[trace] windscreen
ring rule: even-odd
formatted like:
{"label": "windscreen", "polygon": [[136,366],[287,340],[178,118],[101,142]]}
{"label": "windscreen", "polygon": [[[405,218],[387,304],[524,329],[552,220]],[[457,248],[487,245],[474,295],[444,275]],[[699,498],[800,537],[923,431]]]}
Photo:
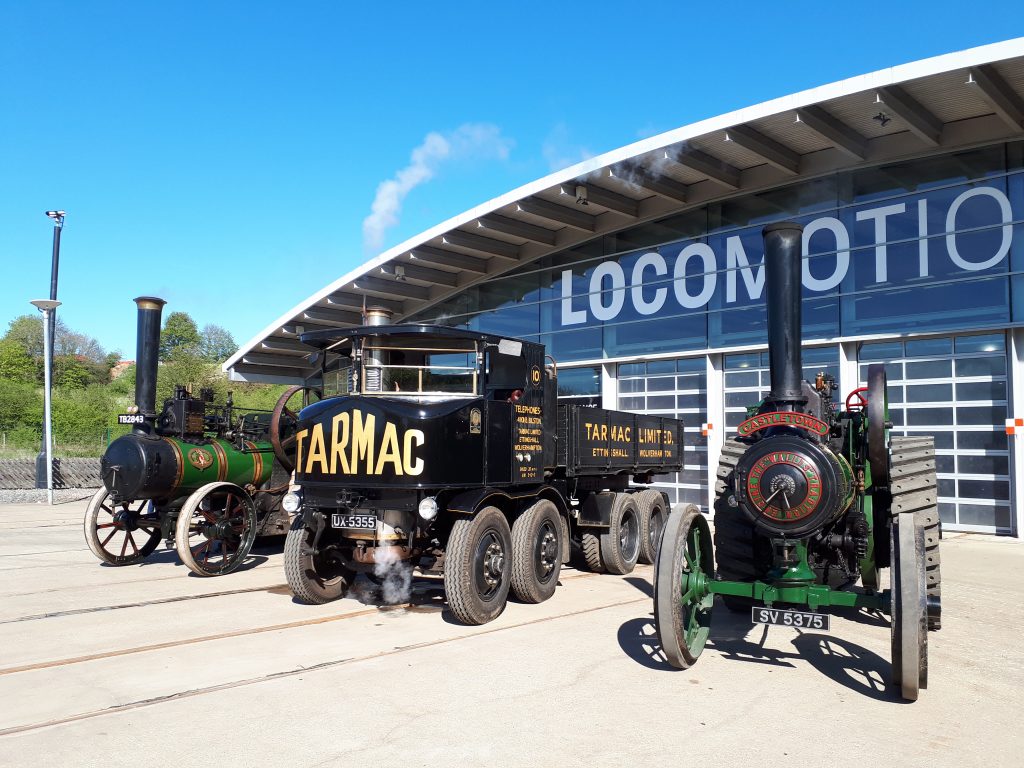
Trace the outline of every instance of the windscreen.
{"label": "windscreen", "polygon": [[381,337],[366,339],[363,344],[362,393],[368,395],[409,396],[432,395],[473,395],[477,393],[479,368],[476,341],[461,339],[418,339]]}

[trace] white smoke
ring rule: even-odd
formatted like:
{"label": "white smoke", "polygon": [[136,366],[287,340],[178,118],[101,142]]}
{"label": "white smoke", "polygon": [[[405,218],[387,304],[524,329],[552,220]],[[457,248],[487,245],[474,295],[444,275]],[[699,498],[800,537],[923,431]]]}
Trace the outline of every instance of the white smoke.
{"label": "white smoke", "polygon": [[443,163],[461,159],[491,159],[506,160],[513,145],[512,140],[502,136],[499,128],[491,124],[466,123],[446,134],[431,131],[412,152],[409,164],[378,185],[370,214],[363,220],[363,235],[364,249],[371,254],[381,251],[387,230],[397,225],[404,200],[413,189],[431,180]]}
{"label": "white smoke", "polygon": [[557,171],[593,157],[593,153],[587,148],[575,144],[571,141],[569,127],[561,121],[553,127],[543,141],[541,151],[550,171]]}
{"label": "white smoke", "polygon": [[412,569],[410,565],[399,558],[396,547],[385,546],[377,546],[374,551],[375,560],[374,573],[381,581],[381,598],[383,603],[387,605],[395,605],[409,602],[411,597]]}

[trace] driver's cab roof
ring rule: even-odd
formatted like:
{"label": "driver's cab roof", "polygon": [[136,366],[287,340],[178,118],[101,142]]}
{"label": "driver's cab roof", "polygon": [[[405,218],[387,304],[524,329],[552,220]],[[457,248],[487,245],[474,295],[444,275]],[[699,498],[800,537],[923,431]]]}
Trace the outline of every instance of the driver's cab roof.
{"label": "driver's cab roof", "polygon": [[433,338],[449,340],[458,339],[482,342],[486,346],[497,346],[505,350],[511,345],[520,344],[524,347],[533,347],[543,350],[543,345],[525,340],[446,326],[423,324],[393,324],[387,325],[363,326],[347,329],[313,331],[301,334],[300,339],[302,343],[315,348],[344,354],[351,349],[357,340],[368,337],[419,337],[423,340]]}

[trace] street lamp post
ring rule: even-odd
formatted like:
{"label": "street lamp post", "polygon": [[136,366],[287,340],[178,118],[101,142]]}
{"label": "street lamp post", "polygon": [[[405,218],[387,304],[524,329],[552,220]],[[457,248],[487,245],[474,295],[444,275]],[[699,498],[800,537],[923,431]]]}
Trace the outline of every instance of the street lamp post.
{"label": "street lamp post", "polygon": [[[57,292],[61,234],[66,212],[62,210],[51,210],[44,213],[54,222],[51,271],[50,295],[49,299],[57,307]],[[44,486],[46,479],[52,473],[52,457],[48,444],[42,446],[36,461],[36,488],[50,487],[48,483]],[[45,366],[51,366],[55,339],[56,316],[55,309],[51,309],[49,330],[45,329],[44,352],[46,360]],[[46,384],[47,398],[49,395],[50,385]],[[50,352],[45,352],[47,341]]]}
{"label": "street lamp post", "polygon": [[52,351],[50,331],[53,313],[60,302],[55,300],[35,300],[30,302],[43,313],[44,329],[44,424],[43,449],[46,459],[46,483],[48,504],[52,506],[53,502],[52,446],[51,391],[52,363]]}

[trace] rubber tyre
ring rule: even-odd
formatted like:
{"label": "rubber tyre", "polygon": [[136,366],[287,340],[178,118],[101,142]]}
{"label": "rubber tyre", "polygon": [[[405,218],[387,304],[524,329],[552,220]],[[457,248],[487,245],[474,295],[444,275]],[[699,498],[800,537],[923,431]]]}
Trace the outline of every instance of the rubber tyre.
{"label": "rubber tyre", "polygon": [[606,573],[607,571],[601,555],[601,543],[599,535],[591,532],[583,532],[581,535],[581,548],[586,565],[589,570],[594,573]]}
{"label": "rubber tyre", "polygon": [[[444,569],[444,584],[449,607],[457,619],[466,625],[480,625],[496,619],[505,608],[511,583],[511,568],[509,563],[513,549],[511,531],[504,513],[496,507],[485,507],[470,518],[462,518],[455,521],[448,541]],[[501,550],[502,563],[495,567],[498,572],[498,583],[490,588],[485,580],[485,570],[493,575],[486,564],[489,556],[483,546],[493,546]]]}
{"label": "rubber tyre", "polygon": [[556,590],[562,560],[562,521],[557,508],[553,502],[543,499],[535,503],[518,517],[511,528],[512,545],[511,566],[511,590],[517,599],[526,603],[540,603],[550,598]]}
{"label": "rubber tyre", "polygon": [[[154,520],[154,527],[148,534],[149,539],[144,541],[138,551],[131,554],[119,555],[107,550],[100,538],[98,525],[107,525],[106,516],[115,505],[106,503],[110,492],[105,488],[100,488],[89,501],[84,515],[83,526],[84,537],[91,552],[100,560],[110,565],[123,566],[139,563],[155,550],[159,544],[161,537],[159,521]],[[126,550],[128,542],[126,538],[122,543]],[[141,535],[146,533],[143,529],[137,529]]]}
{"label": "rubber tyre", "polygon": [[[733,492],[733,475],[739,459],[745,451],[747,446],[734,439],[727,439],[724,444],[717,472],[714,508],[714,546],[718,578],[731,581],[750,582],[757,580],[764,570],[756,549],[759,538],[752,523],[738,508],[730,505],[728,499]],[[721,601],[730,612],[748,614],[755,601],[743,597],[720,595]]]}
{"label": "rubber tyre", "polygon": [[639,510],[632,494],[616,493],[611,508],[609,529],[600,533],[600,544],[601,558],[607,571],[612,574],[623,575],[631,573],[638,561],[640,549],[641,531]]}
{"label": "rubber tyre", "polygon": [[653,489],[648,489],[635,494],[635,498],[639,511],[641,527],[640,549],[638,562],[645,564],[654,564],[656,560],[659,542],[666,522],[668,509],[663,494]]}
{"label": "rubber tyre", "polygon": [[287,582],[295,599],[300,602],[312,605],[324,604],[344,597],[355,578],[354,572],[336,564],[330,564],[330,572],[325,573],[328,566],[324,563],[317,564],[314,554],[306,554],[303,550],[312,543],[315,531],[305,528],[301,515],[296,517],[286,537],[284,549],[284,568]]}

